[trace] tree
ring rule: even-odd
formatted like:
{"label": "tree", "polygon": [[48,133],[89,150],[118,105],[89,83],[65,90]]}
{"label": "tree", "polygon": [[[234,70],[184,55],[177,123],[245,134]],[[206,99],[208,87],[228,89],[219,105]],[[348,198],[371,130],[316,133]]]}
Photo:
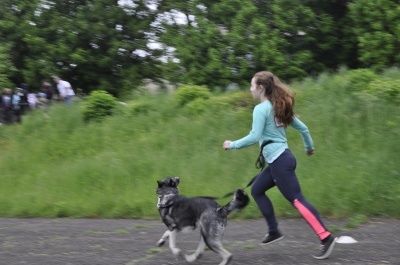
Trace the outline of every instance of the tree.
{"label": "tree", "polygon": [[[27,59],[24,74],[32,82],[53,74],[57,74],[70,81],[74,87],[81,88],[87,92],[98,89],[105,90],[117,95],[124,86],[130,85],[129,89],[138,85],[144,77],[156,73],[151,70],[155,61],[150,58],[141,56],[148,52],[146,37],[152,17],[148,7],[140,2],[134,6],[120,6],[117,1],[100,0],[96,1],[70,1],[56,0],[38,7],[37,15],[31,16],[32,23],[24,39],[32,54]],[[123,80],[129,76],[129,81]],[[137,51],[142,50],[142,55]]]}
{"label": "tree", "polygon": [[29,14],[33,14],[39,0],[26,1],[12,0],[2,0],[0,3],[0,42],[8,47],[9,57],[13,64],[19,71],[8,72],[10,81],[16,84],[20,84],[24,81],[23,72],[21,71],[24,67],[24,59],[30,55],[26,44],[23,40],[25,32],[25,27],[30,21],[25,19]]}
{"label": "tree", "polygon": [[12,83],[10,80],[10,76],[12,76],[12,74],[16,72],[16,68],[14,66],[12,62],[9,54],[10,50],[8,46],[3,44],[1,45],[0,46],[0,88],[3,88],[8,87],[12,88]]}
{"label": "tree", "polygon": [[[287,0],[263,1],[254,1],[226,0],[224,1],[188,1],[183,8],[180,4],[177,8],[183,9],[170,9],[169,12],[174,11],[185,13],[186,23],[171,23],[171,20],[165,20],[159,33],[161,41],[168,46],[176,48],[174,56],[178,59],[184,81],[202,85],[225,86],[231,82],[241,83],[248,80],[255,71],[268,69],[285,78],[298,77],[312,71],[320,68],[313,63],[313,55],[309,48],[309,43],[314,40],[309,33],[308,27],[315,22],[315,15],[309,7]],[[287,6],[292,6],[288,11]],[[265,10],[265,5],[269,6]]]}
{"label": "tree", "polygon": [[[228,83],[231,76],[230,70],[226,63],[225,55],[227,49],[221,34],[221,30],[205,16],[205,10],[199,1],[186,1],[181,3],[174,8],[170,7],[169,1],[161,2],[159,12],[159,26],[157,29],[157,35],[159,39],[165,46],[165,53],[169,52],[171,46],[174,50],[172,57],[176,60],[170,59],[163,69],[173,80],[191,84],[206,85],[210,87],[220,86]],[[182,20],[176,20],[174,16],[178,12],[184,15]]]}
{"label": "tree", "polygon": [[5,0],[0,2],[0,42],[10,44],[11,60],[19,71],[13,74],[11,78],[14,83],[28,82],[32,87],[38,87],[43,79],[48,79],[51,75],[56,74],[70,81],[75,88],[81,88],[86,92],[97,89],[103,89],[117,95],[124,89],[129,90],[138,86],[143,78],[159,76],[157,53],[147,47],[150,25],[154,18],[153,10],[142,1],[136,1],[124,6],[120,5],[118,0],[111,1],[107,0],[92,1],[86,0],[63,1],[59,0],[50,1],[44,0]]}
{"label": "tree", "polygon": [[353,27],[353,32],[357,38],[357,43],[359,52],[358,57],[365,67],[370,67],[374,69],[382,69],[386,67],[400,63],[400,55],[398,51],[400,46],[400,1],[386,0],[373,1],[363,0],[358,0],[349,4],[349,14]]}
{"label": "tree", "polygon": [[[140,85],[144,78],[156,79],[163,77],[174,83],[184,83],[224,88],[232,83],[242,84],[247,82],[255,72],[267,69],[286,80],[297,78],[329,70],[336,70],[341,64],[353,68],[362,66],[378,69],[399,63],[400,57],[396,50],[400,43],[399,21],[400,17],[399,0],[381,0],[373,2],[365,0],[324,0],[154,0],[150,1],[90,0],[1,0],[0,5],[0,42],[8,47],[9,59],[18,70],[10,73],[9,80],[16,84],[26,82],[37,88],[42,80],[56,74],[71,82],[74,88],[80,88],[87,92],[100,89],[110,92],[116,96]],[[149,42],[157,42],[162,49],[149,49]]]}

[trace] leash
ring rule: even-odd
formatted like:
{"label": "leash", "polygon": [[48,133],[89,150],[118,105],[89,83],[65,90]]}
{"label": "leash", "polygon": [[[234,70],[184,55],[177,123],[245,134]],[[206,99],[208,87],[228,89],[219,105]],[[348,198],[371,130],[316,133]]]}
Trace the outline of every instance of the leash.
{"label": "leash", "polygon": [[[262,172],[263,168],[264,170],[265,164],[265,159],[262,153],[265,146],[274,142],[270,140],[267,141],[263,142],[260,149],[261,149],[258,157],[255,164],[256,168],[260,168]],[[251,183],[250,186],[252,183],[251,181]],[[254,179],[253,180],[254,182]]]}
{"label": "leash", "polygon": [[[265,166],[265,159],[262,152],[263,152],[264,147],[269,144],[273,143],[273,141],[269,140],[263,142],[260,148],[260,152],[255,164],[256,168],[261,170],[260,171],[260,172],[251,179],[247,185],[243,188],[240,190],[243,190],[247,188],[253,184],[255,180],[260,174],[264,168]],[[224,198],[225,198],[233,195],[234,193],[235,192],[231,192],[221,197]]]}
{"label": "leash", "polygon": [[[266,162],[264,157],[262,153],[263,152],[263,148],[267,145],[273,143],[273,141],[269,140],[263,142],[260,148],[260,152],[258,157],[257,158],[255,165],[257,169],[260,169],[260,172],[251,179],[245,187],[241,188],[241,190],[243,190],[247,188],[253,184],[256,178],[257,178],[264,168]],[[202,196],[198,196],[199,198],[203,198],[207,199],[216,200],[229,197],[233,195],[234,195],[235,191],[234,191],[227,194],[222,197],[218,197]],[[159,208],[165,208],[169,206],[167,206],[163,207],[163,206]]]}

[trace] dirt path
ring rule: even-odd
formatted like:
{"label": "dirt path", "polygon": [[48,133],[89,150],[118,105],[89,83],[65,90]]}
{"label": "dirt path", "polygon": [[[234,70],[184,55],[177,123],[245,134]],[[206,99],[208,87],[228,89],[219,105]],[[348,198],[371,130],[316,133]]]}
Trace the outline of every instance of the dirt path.
{"label": "dirt path", "polygon": [[[166,245],[160,249],[154,245],[165,230],[165,226],[158,220],[149,220],[61,219],[0,219],[0,265],[9,265],[25,264],[34,265],[174,265],[188,264],[184,261],[176,261]],[[276,264],[333,265],[349,264],[353,265],[400,264],[400,220],[390,219],[375,219],[355,229],[345,230],[343,221],[326,219],[325,224],[339,228],[336,236],[351,236],[359,242],[354,244],[337,244],[330,258],[322,261],[313,259],[311,255],[318,249],[319,241],[305,222],[300,219],[286,219],[280,221],[280,228],[285,235],[284,239],[267,247],[259,246],[258,241],[264,236],[266,227],[262,219],[237,221],[230,220],[225,234],[224,245],[234,256],[231,265],[247,264],[258,265]],[[178,244],[183,250],[190,252],[195,249],[199,237],[197,232],[179,235]],[[219,256],[210,251],[206,251],[201,259],[193,264],[216,265],[220,262]]]}

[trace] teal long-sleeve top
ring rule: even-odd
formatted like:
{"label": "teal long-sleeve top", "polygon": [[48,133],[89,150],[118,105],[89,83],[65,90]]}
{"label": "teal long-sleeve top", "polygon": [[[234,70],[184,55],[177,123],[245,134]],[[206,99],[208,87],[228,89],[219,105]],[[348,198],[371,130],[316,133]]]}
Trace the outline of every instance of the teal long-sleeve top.
{"label": "teal long-sleeve top", "polygon": [[[288,148],[286,133],[286,127],[279,123],[275,118],[273,106],[269,100],[267,100],[257,105],[256,105],[253,111],[253,117],[252,128],[248,135],[238,140],[231,142],[229,148],[232,149],[240,149],[254,144],[258,142],[260,147],[264,141],[272,140],[272,143],[265,146],[263,150],[263,155],[267,163],[271,163]],[[294,116],[290,126],[300,132],[306,151],[313,150],[313,142],[307,126]]]}

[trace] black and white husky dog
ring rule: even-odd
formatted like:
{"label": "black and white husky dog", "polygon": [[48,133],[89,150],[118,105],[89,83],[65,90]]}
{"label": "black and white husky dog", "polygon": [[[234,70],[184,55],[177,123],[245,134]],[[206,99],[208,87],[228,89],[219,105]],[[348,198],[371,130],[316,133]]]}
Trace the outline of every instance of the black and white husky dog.
{"label": "black and white husky dog", "polygon": [[212,250],[217,253],[222,257],[222,262],[218,265],[226,265],[232,260],[232,254],[223,247],[222,240],[227,222],[227,217],[230,212],[237,211],[246,207],[249,202],[249,197],[243,190],[239,189],[234,192],[232,201],[221,207],[213,198],[201,197],[187,197],[179,195],[178,186],[180,179],[177,177],[168,177],[158,182],[158,187],[156,191],[158,198],[157,206],[162,220],[168,229],[157,243],[158,246],[162,246],[169,237],[169,246],[173,254],[178,258],[183,257],[182,252],[176,245],[176,236],[179,231],[190,229],[193,230],[199,227],[201,235],[201,239],[197,248],[193,254],[185,256],[187,262],[193,262],[203,254],[206,245]]}

